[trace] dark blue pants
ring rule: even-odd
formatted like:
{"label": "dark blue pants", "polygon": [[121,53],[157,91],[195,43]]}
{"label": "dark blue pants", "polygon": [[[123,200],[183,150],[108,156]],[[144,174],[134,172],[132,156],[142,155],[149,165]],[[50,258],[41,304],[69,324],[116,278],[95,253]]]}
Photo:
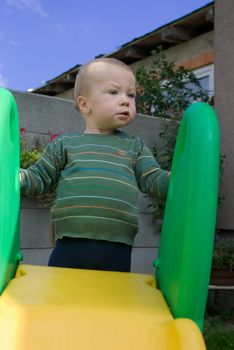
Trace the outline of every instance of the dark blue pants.
{"label": "dark blue pants", "polygon": [[77,238],[64,237],[61,239],[57,239],[55,247],[50,257],[48,265],[50,266],[74,268],[98,270],[114,271],[129,272],[131,265],[131,253],[132,247],[124,243],[112,242],[101,240],[97,240]]}

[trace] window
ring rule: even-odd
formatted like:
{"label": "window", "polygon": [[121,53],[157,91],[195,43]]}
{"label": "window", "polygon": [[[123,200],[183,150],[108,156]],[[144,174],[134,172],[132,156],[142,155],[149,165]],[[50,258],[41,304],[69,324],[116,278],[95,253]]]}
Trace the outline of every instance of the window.
{"label": "window", "polygon": [[214,94],[214,64],[211,64],[204,67],[197,69],[193,70],[193,72],[195,75],[199,80],[202,87],[207,91],[209,96],[213,96]]}

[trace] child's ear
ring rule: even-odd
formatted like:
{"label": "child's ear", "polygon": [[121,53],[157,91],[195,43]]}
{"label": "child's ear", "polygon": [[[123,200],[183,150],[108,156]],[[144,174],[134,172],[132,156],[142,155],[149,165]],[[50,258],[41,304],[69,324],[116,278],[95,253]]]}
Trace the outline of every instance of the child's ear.
{"label": "child's ear", "polygon": [[85,115],[89,114],[90,109],[87,101],[86,97],[82,96],[78,96],[77,99],[77,105],[81,114],[85,114]]}

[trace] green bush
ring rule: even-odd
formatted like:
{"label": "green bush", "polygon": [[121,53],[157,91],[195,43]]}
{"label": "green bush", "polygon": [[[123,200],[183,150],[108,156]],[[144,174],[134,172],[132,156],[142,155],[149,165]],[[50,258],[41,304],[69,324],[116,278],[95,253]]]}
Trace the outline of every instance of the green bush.
{"label": "green bush", "polygon": [[212,267],[216,269],[221,269],[225,268],[229,270],[229,271],[233,271],[234,269],[234,240],[233,238],[227,239],[229,238],[224,238],[220,239],[216,239],[214,248],[213,257]]}
{"label": "green bush", "polygon": [[[179,67],[173,62],[168,61],[160,47],[153,53],[153,58],[151,66],[147,69],[144,65],[140,65],[136,72],[136,77],[138,85],[137,92],[137,109],[139,113],[155,116],[166,120],[164,128],[160,135],[162,145],[159,149],[154,148],[153,152],[157,160],[163,169],[169,170],[171,166],[179,124],[185,110],[192,102],[199,101],[208,102],[209,98],[208,94],[201,86],[199,81],[194,74],[194,73],[182,67]],[[158,198],[153,199],[154,219],[161,219],[163,215],[165,204],[165,200]]]}
{"label": "green bush", "polygon": [[34,139],[34,143],[32,147],[29,147],[26,137],[26,129],[24,128],[20,128],[20,167],[23,168],[27,168],[35,163],[41,157],[44,144],[43,146],[41,142],[38,137]]}
{"label": "green bush", "polygon": [[[24,128],[20,128],[20,167],[25,169],[36,163],[36,161],[40,159],[42,155],[44,147],[46,146],[46,144],[56,138],[60,134],[53,134],[49,133],[49,139],[46,143],[43,139],[43,142],[39,137],[35,137],[31,146],[28,143],[28,139],[26,136],[26,129]],[[51,206],[53,203],[55,198],[55,194],[56,186],[55,187],[51,189],[48,193],[40,197],[43,206]]]}
{"label": "green bush", "polygon": [[233,350],[234,348],[234,326],[230,325],[225,322],[219,317],[214,317],[205,321],[204,337],[207,348],[207,350]]}
{"label": "green bush", "polygon": [[208,94],[201,86],[199,81],[192,71],[186,70],[184,67],[178,66],[172,61],[168,61],[160,47],[157,50],[152,52],[153,56],[151,67],[148,69],[142,64],[137,68],[136,77],[138,84],[137,107],[138,112],[145,114],[159,117],[165,119],[181,120],[184,111],[193,101],[201,101],[208,102],[209,98]]}
{"label": "green bush", "polygon": [[42,153],[41,151],[37,149],[32,149],[34,150],[30,150],[26,151],[27,150],[21,151],[20,160],[20,164],[22,168],[26,168],[32,165],[39,159],[40,159]]}

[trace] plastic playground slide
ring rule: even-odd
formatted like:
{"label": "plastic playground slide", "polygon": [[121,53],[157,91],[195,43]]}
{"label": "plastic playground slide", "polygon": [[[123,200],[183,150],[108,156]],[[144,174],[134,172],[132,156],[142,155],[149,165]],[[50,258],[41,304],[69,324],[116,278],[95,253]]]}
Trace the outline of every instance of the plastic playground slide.
{"label": "plastic playground slide", "polygon": [[19,223],[19,210],[20,206],[19,185],[19,137],[18,116],[16,103],[13,96],[6,89],[0,89],[0,174],[0,294],[6,285],[15,275],[20,258]]}
{"label": "plastic playground slide", "polygon": [[210,273],[216,215],[219,169],[219,128],[214,109],[203,103],[194,104],[187,110],[181,123],[174,156],[158,257],[155,262],[156,270],[155,276],[139,274],[71,269],[24,265],[19,265],[19,227],[18,223],[19,211],[19,138],[17,109],[15,101],[11,93],[4,89],[0,89],[0,295],[0,348],[6,350],[50,350],[87,349],[117,350],[121,349],[202,350],[205,346],[201,332],[203,325]]}

